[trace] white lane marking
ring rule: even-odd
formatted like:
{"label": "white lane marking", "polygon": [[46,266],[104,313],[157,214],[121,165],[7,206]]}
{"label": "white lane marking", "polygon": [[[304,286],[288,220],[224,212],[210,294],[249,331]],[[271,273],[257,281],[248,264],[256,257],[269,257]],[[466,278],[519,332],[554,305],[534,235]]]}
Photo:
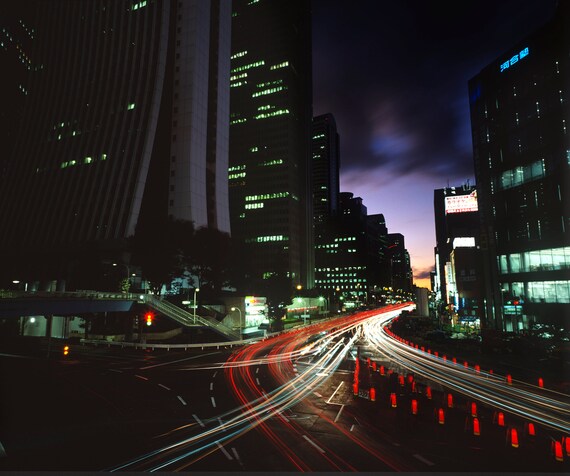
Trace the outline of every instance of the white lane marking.
{"label": "white lane marking", "polygon": [[165,389],[170,391],[171,389],[168,387],[162,384],[159,384],[157,385]]}
{"label": "white lane marking", "polygon": [[259,378],[256,378],[256,381],[259,386],[260,384]]}
{"label": "white lane marking", "polygon": [[429,466],[432,466],[436,464],[430,461],[418,454],[414,454],[413,456],[420,461],[424,463]]}
{"label": "white lane marking", "polygon": [[355,425],[353,424],[350,429],[351,433],[353,430]]}
{"label": "white lane marking", "polygon": [[398,443],[394,442],[393,445],[398,447],[402,446]]}
{"label": "white lane marking", "polygon": [[289,419],[282,413],[284,412],[279,412],[279,414],[283,420],[284,419],[287,422],[289,422]]}
{"label": "white lane marking", "polygon": [[135,374],[135,378],[136,377],[140,379],[148,381],[148,378],[143,376],[141,376],[137,374]]}
{"label": "white lane marking", "polygon": [[172,364],[189,360],[191,360],[211,355],[215,355],[220,353],[222,352],[211,352],[213,353],[202,354],[195,356],[177,360],[162,363],[143,367],[140,368],[142,369],[149,369]]}
{"label": "white lane marking", "polygon": [[344,405],[341,405],[341,407],[334,421],[336,423],[340,417],[341,414],[344,408]]}
{"label": "white lane marking", "polygon": [[215,371],[212,377],[213,378],[215,378],[217,374],[217,370],[216,373]]}
{"label": "white lane marking", "polygon": [[211,382],[210,385],[210,391],[213,391],[213,382]]}
{"label": "white lane marking", "polygon": [[256,373],[255,371],[256,375],[259,371],[259,368],[260,367],[256,368]]}
{"label": "white lane marking", "polygon": [[320,398],[323,396],[317,392],[313,392],[315,396],[318,396],[316,397]]}
{"label": "white lane marking", "polygon": [[232,452],[237,460],[238,460],[239,462],[240,458],[235,447],[232,447]]}
{"label": "white lane marking", "polygon": [[216,403],[214,397],[211,397],[211,401],[214,408],[216,407]]}
{"label": "white lane marking", "polygon": [[198,422],[200,426],[204,428],[205,426],[203,422],[199,419],[197,415],[194,414],[192,415],[194,419]]}
{"label": "white lane marking", "polygon": [[216,441],[216,444],[227,458],[229,460],[233,460],[232,456],[228,453],[226,449],[218,442],[220,441]]}
{"label": "white lane marking", "polygon": [[302,436],[308,441],[306,442],[308,442],[313,446],[320,452],[323,454],[326,452],[315,443],[305,435]]}
{"label": "white lane marking", "polygon": [[340,388],[343,385],[344,381],[341,381],[340,383],[329,399],[328,399],[326,403],[330,403],[330,402],[334,396]]}
{"label": "white lane marking", "polygon": [[7,454],[4,447],[0,441],[0,458],[8,456],[7,455]]}
{"label": "white lane marking", "polygon": [[177,397],[180,401],[182,404],[186,406],[187,404],[181,396],[177,396]]}
{"label": "white lane marking", "polygon": [[114,369],[107,369],[110,371],[118,373],[123,373],[123,371],[122,370]]}

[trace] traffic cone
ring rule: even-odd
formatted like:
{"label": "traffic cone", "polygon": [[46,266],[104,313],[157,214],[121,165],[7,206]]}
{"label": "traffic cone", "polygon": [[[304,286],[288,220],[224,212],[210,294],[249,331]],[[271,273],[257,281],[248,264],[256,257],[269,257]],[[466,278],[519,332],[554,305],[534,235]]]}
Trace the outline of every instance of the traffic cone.
{"label": "traffic cone", "polygon": [[479,421],[477,417],[474,417],[473,420],[473,434],[476,436],[480,436],[480,426]]}

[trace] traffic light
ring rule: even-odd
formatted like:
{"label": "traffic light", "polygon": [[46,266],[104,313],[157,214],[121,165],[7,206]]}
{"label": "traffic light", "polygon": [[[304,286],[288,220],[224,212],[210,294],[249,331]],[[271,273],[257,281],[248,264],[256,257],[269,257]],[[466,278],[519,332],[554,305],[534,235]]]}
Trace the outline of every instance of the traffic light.
{"label": "traffic light", "polygon": [[151,312],[147,312],[145,316],[147,326],[151,326],[153,322],[154,316]]}
{"label": "traffic light", "polygon": [[63,355],[66,356],[69,354],[69,346],[67,345],[66,344],[63,348]]}

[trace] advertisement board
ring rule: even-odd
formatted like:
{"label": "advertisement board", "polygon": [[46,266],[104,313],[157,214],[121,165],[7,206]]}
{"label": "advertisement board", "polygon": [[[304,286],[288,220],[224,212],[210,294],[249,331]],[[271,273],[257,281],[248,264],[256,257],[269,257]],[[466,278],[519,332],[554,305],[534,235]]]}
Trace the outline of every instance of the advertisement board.
{"label": "advertisement board", "polygon": [[445,197],[445,214],[459,213],[474,212],[478,211],[477,196],[476,189],[472,193],[464,195],[457,195],[449,196]]}

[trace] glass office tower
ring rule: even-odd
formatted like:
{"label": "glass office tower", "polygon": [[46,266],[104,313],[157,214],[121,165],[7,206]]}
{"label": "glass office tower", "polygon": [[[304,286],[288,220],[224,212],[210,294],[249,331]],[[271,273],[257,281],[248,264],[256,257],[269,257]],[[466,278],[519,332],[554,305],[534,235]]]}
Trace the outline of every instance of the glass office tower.
{"label": "glass office tower", "polygon": [[497,330],[518,331],[528,328],[534,323],[551,323],[567,327],[570,314],[570,208],[569,204],[570,166],[570,110],[569,105],[570,83],[570,47],[568,2],[560,2],[556,14],[552,20],[505,52],[469,81],[472,133],[481,225],[481,246],[484,256],[486,315],[490,327]]}
{"label": "glass office tower", "polygon": [[310,146],[312,111],[311,23],[310,2],[283,0],[237,0],[232,3],[232,48],[230,85],[231,95],[229,184],[232,237],[243,244],[247,258],[245,273],[249,275],[249,282],[259,285],[265,280],[276,279],[293,286],[300,285],[306,288],[313,286],[314,263],[312,241],[312,218]]}

